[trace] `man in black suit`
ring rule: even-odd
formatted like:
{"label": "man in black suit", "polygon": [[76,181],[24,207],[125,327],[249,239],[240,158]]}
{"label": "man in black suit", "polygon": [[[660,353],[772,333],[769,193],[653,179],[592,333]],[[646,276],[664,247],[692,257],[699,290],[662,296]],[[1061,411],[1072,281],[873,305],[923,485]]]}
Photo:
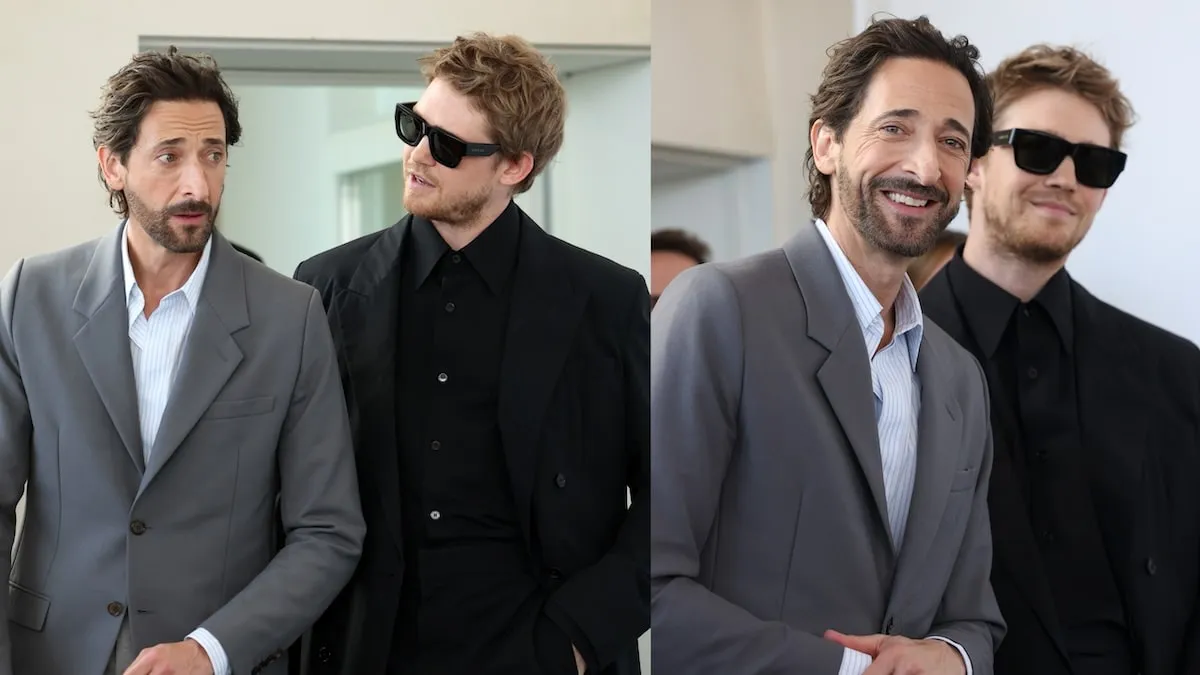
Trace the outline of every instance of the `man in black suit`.
{"label": "man in black suit", "polygon": [[968,172],[970,227],[965,245],[920,294],[925,313],[976,355],[988,377],[996,455],[989,497],[995,557],[991,581],[1009,630],[994,660],[996,675],[1186,675],[1200,669],[1200,492],[1194,484],[1200,473],[1200,351],[1192,344],[1100,301],[1073,280],[1064,268],[1067,257],[1086,234],[1106,194],[1126,165],[1119,147],[1134,113],[1109,72],[1076,49],[1035,46],[1001,63],[988,79],[996,105],[994,148]]}
{"label": "man in black suit", "polygon": [[511,199],[527,189],[562,145],[566,95],[551,65],[523,39],[476,34],[422,60],[428,86],[419,101],[396,106],[396,129],[404,147],[406,217],[387,230],[355,240],[300,264],[295,276],[321,290],[338,346],[355,438],[368,534],[357,576],[313,630],[306,649],[312,675],[593,674],[632,675],[640,672],[636,639],[649,628],[649,293],[640,274],[547,235]]}

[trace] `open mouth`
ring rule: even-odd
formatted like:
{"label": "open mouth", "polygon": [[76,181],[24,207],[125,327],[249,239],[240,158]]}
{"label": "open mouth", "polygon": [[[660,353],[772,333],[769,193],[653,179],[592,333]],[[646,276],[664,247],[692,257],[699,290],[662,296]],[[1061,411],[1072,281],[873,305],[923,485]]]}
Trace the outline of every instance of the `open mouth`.
{"label": "open mouth", "polygon": [[908,214],[918,214],[923,213],[936,206],[938,202],[934,200],[916,197],[905,193],[890,191],[884,191],[883,194],[887,202],[900,212]]}
{"label": "open mouth", "polygon": [[410,174],[409,176],[410,182],[414,185],[418,187],[432,188],[435,187],[432,183],[424,179],[416,174]]}

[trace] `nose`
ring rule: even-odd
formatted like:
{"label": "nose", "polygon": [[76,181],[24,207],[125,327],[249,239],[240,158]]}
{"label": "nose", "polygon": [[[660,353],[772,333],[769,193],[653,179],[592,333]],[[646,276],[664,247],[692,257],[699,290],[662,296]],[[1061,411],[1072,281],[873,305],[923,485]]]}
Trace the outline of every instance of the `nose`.
{"label": "nose", "polygon": [[1063,159],[1055,171],[1046,178],[1046,185],[1065,190],[1072,191],[1077,188],[1077,182],[1074,162],[1072,157],[1068,156]]}
{"label": "nose", "polygon": [[938,149],[934,139],[925,139],[917,142],[909,155],[903,169],[910,174],[922,185],[928,186],[935,185],[941,177],[941,172]]}
{"label": "nose", "polygon": [[210,198],[206,173],[199,160],[187,161],[180,174],[180,190],[182,198],[207,202]]}
{"label": "nose", "polygon": [[426,166],[431,166],[435,164],[431,152],[429,145],[429,138],[425,135],[414,148],[410,146],[410,151],[409,155],[412,160],[417,163]]}

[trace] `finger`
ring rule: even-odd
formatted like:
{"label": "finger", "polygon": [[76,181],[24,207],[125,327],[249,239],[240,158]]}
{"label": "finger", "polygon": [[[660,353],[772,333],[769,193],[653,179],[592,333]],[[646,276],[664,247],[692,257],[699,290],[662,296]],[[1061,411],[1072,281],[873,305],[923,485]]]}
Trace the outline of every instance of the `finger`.
{"label": "finger", "polygon": [[862,636],[856,636],[846,635],[836,631],[831,630],[827,630],[824,635],[825,638],[835,642],[844,647],[857,651],[869,654],[873,657],[877,655],[883,642],[887,636],[880,635]]}

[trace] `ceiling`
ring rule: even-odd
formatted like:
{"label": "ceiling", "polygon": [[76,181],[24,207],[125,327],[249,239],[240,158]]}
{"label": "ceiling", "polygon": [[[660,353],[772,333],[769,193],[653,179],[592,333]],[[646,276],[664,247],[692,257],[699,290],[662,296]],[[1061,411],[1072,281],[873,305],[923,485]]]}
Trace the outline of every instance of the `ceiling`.
{"label": "ceiling", "polygon": [[653,144],[651,149],[652,169],[652,183],[656,184],[677,181],[688,180],[704,176],[717,174],[752,160],[753,158],[691,150]]}
{"label": "ceiling", "polygon": [[[356,84],[374,80],[394,84],[420,81],[418,59],[440,45],[414,43],[351,42],[274,40],[255,40],[220,38],[175,38],[164,36],[142,37],[140,44],[142,50],[164,50],[172,44],[184,52],[202,52],[213,56],[223,71],[237,71],[262,74],[276,74],[287,80],[288,74],[299,74],[311,79],[325,76]],[[556,66],[563,77],[622,64],[649,59],[650,49],[626,47],[571,47],[541,46],[541,50]]]}

